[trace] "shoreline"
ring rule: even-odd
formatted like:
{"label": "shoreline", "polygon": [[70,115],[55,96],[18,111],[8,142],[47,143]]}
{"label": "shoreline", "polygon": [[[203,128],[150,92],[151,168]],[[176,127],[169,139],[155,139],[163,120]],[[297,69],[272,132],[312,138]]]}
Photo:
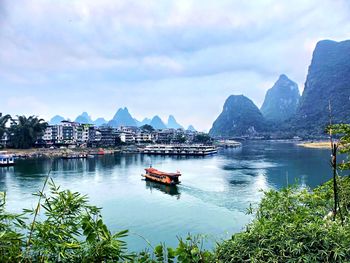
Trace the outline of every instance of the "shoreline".
{"label": "shoreline", "polygon": [[308,141],[310,142],[306,142],[298,143],[297,146],[300,146],[305,148],[320,149],[329,149],[331,148],[330,143],[329,141],[324,141],[312,142]]}
{"label": "shoreline", "polygon": [[[38,158],[42,157],[47,158],[58,158],[64,155],[69,154],[95,154],[99,149],[103,150],[105,154],[110,154],[128,152],[130,151],[123,151],[123,147],[118,147],[117,148],[59,148],[55,149],[45,148],[16,149],[7,148],[3,149],[0,149],[0,152],[5,152],[9,154],[13,155],[18,158]],[[330,149],[330,141],[318,141],[316,142],[308,141],[300,142],[295,144],[301,147],[315,149]],[[292,140],[283,140],[289,142]]]}
{"label": "shoreline", "polygon": [[40,148],[20,149],[10,149],[4,148],[6,149],[1,149],[0,152],[6,152],[6,154],[14,155],[17,158],[38,158],[42,157],[47,158],[59,158],[66,154],[92,154],[97,153],[98,149],[102,149],[104,152],[104,154],[113,154],[121,151],[120,149],[102,148],[75,148],[67,149],[69,148],[59,149]]}

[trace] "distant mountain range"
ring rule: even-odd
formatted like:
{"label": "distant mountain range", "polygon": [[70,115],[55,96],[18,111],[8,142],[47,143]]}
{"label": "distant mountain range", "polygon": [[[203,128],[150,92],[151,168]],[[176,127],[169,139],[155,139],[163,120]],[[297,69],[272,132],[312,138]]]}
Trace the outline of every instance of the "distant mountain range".
{"label": "distant mountain range", "polygon": [[284,74],[280,75],[273,87],[267,91],[264,102],[260,110],[256,107],[252,101],[241,95],[236,96],[232,95],[225,102],[222,112],[214,122],[210,131],[211,135],[217,137],[230,137],[246,135],[288,136],[299,135],[305,138],[325,135],[325,129],[329,122],[330,111],[329,110],[329,104],[331,104],[332,119],[333,123],[350,123],[350,40],[339,42],[325,40],[317,43],[308,72],[303,93],[300,98],[298,86]]}
{"label": "distant mountain range", "polygon": [[[173,115],[169,115],[167,123],[164,123],[160,117],[156,115],[152,119],[146,118],[141,121],[139,121],[131,115],[126,107],[122,108],[119,108],[114,116],[112,120],[108,121],[103,118],[97,118],[94,122],[88,113],[84,112],[80,115],[76,117],[75,122],[87,124],[93,124],[97,126],[107,125],[112,127],[127,126],[140,127],[147,124],[152,126],[155,129],[164,129],[168,128],[179,129],[179,128],[184,129],[183,126],[178,123]],[[57,124],[66,119],[62,116],[56,115],[49,122],[49,124],[53,125]],[[188,126],[188,130],[192,131],[196,131],[192,125]]]}
{"label": "distant mountain range", "polygon": [[53,116],[49,122],[50,125],[56,125],[60,123],[61,121],[65,120],[65,118],[59,115],[55,115],[54,118]]}
{"label": "distant mountain range", "polygon": [[94,123],[93,122],[91,118],[88,114],[87,112],[83,112],[82,114],[78,116],[75,120],[75,122],[90,124]]}
{"label": "distant mountain range", "polygon": [[108,122],[108,125],[113,127],[126,126],[137,126],[137,124],[135,120],[131,115],[126,107],[124,108],[122,108],[118,109],[118,110],[114,116],[113,119]]}

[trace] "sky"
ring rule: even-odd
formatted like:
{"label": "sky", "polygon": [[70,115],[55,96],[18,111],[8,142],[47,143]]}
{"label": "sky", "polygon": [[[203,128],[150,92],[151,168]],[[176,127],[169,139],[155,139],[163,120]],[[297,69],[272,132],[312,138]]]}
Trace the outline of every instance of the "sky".
{"label": "sky", "polygon": [[350,0],[259,0],[253,1],[229,0],[157,0],[0,0],[0,112],[16,115],[36,115],[48,120],[56,114],[73,119],[86,110],[94,119],[101,117],[111,119],[119,107],[127,107],[132,115],[140,120],[157,114],[166,121],[168,114],[173,114],[179,122],[185,126],[192,124],[198,129],[208,131],[222,109],[225,99],[232,94],[242,94],[250,98],[259,108],[262,104],[265,94],[282,73],[297,82],[302,93],[313,50],[318,40],[329,39],[338,41],[350,39]]}

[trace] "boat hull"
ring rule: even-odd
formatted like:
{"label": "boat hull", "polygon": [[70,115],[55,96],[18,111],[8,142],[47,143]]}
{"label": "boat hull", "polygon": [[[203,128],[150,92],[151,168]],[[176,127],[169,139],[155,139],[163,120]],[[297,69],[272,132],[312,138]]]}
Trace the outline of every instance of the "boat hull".
{"label": "boat hull", "polygon": [[16,164],[14,163],[0,163],[0,167],[4,167],[13,166]]}
{"label": "boat hull", "polygon": [[164,178],[165,179],[155,177],[151,175],[147,174],[142,174],[142,175],[145,179],[146,180],[155,182],[160,183],[166,185],[175,185],[180,184],[180,181],[175,182],[173,181],[170,182],[168,181]]}

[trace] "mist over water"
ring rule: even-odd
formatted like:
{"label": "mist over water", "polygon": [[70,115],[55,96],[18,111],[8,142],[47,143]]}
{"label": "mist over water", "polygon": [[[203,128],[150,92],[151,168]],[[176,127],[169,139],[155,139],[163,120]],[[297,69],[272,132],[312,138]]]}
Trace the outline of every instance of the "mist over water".
{"label": "mist over water", "polygon": [[[292,143],[284,143],[251,141],[244,143],[242,148],[222,150],[216,155],[204,157],[149,156],[136,154],[109,155],[83,160],[69,160],[55,159],[52,164],[51,178],[62,188],[87,194],[91,203],[103,208],[102,212],[105,221],[112,231],[130,229],[128,243],[130,250],[140,250],[148,246],[141,235],[155,245],[162,241],[169,245],[177,244],[177,236],[185,236],[189,233],[198,233],[208,235],[208,246],[212,246],[215,240],[229,237],[235,232],[241,231],[253,217],[245,214],[249,204],[257,204],[263,195],[261,191],[272,188],[278,189],[289,184],[296,183],[313,188],[331,178],[329,163],[329,151],[299,147]],[[37,200],[32,194],[40,189],[51,164],[51,160],[41,159],[18,160],[16,167],[0,168],[0,191],[7,191],[7,210],[20,212],[22,208],[32,208]],[[178,170],[182,172],[181,184],[175,188],[142,180],[141,173],[150,165],[160,170],[172,172]]]}

